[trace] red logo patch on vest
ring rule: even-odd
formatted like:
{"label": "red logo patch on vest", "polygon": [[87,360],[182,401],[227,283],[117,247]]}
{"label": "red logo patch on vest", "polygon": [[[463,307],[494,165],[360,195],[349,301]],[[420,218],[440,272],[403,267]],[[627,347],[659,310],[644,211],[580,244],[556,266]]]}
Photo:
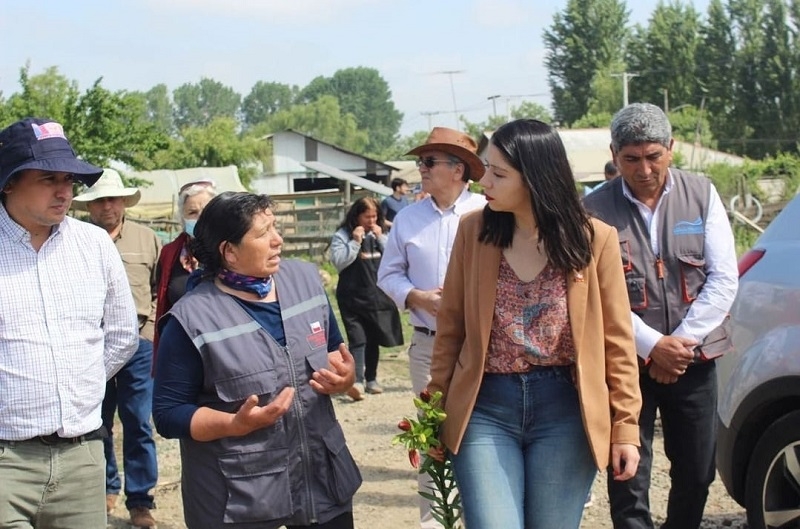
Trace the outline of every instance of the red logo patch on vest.
{"label": "red logo patch on vest", "polygon": [[327,338],[321,323],[317,321],[310,324],[311,329],[311,333],[306,338],[308,343],[311,347],[315,349],[327,345]]}

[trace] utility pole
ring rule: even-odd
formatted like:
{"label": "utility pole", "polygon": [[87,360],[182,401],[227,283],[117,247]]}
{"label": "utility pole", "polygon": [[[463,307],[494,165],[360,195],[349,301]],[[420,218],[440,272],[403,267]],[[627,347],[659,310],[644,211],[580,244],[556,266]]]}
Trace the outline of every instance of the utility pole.
{"label": "utility pole", "polygon": [[456,129],[460,131],[460,126],[458,116],[458,112],[454,87],[453,79],[453,75],[456,74],[464,73],[464,70],[448,70],[446,71],[439,71],[434,73],[437,74],[448,75],[450,80],[451,90],[453,105],[454,116],[456,121]]}
{"label": "utility pole", "polygon": [[662,90],[664,98],[664,112],[665,114],[669,114],[669,106],[668,89],[666,88],[662,88]]}
{"label": "utility pole", "polygon": [[700,141],[701,123],[706,97],[707,96],[703,95],[701,101],[700,107],[698,113],[696,123],[694,140],[692,148],[691,155],[688,168],[692,171],[695,155],[695,151]]}
{"label": "utility pole", "polygon": [[496,104],[496,100],[502,96],[500,95],[493,95],[488,97],[487,98],[487,99],[492,101],[493,109],[493,116],[497,118]]}
{"label": "utility pole", "polygon": [[628,89],[628,81],[633,78],[641,75],[639,73],[626,72],[628,71],[617,74],[611,74],[611,76],[616,77],[621,77],[623,84],[623,108],[629,104]]}
{"label": "utility pole", "polygon": [[420,114],[427,117],[428,123],[428,130],[430,131],[432,128],[432,124],[431,117],[435,115],[437,115],[441,113],[440,111],[429,111],[425,112],[421,112]]}
{"label": "utility pole", "polygon": [[537,93],[533,94],[529,94],[515,95],[505,96],[506,108],[506,120],[511,120],[510,113],[510,106],[509,102],[513,99],[524,99],[529,98],[550,95],[547,93]]}

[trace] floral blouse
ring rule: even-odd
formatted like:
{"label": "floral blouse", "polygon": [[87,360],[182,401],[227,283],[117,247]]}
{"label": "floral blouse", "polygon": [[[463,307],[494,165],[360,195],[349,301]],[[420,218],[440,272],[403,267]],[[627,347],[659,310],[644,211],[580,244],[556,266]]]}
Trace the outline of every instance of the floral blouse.
{"label": "floral blouse", "polygon": [[575,351],[567,306],[567,283],[566,274],[554,268],[548,263],[535,279],[529,282],[521,281],[503,256],[500,265],[495,307],[490,339],[486,372],[493,373],[518,373],[530,371],[537,366],[566,366],[575,363]]}

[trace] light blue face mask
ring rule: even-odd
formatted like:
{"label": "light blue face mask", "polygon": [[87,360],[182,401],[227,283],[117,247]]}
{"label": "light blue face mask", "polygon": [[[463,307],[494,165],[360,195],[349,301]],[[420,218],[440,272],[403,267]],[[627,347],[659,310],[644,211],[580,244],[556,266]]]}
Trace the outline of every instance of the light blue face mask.
{"label": "light blue face mask", "polygon": [[197,221],[197,219],[183,219],[184,221],[184,232],[191,237],[194,237],[194,231]]}

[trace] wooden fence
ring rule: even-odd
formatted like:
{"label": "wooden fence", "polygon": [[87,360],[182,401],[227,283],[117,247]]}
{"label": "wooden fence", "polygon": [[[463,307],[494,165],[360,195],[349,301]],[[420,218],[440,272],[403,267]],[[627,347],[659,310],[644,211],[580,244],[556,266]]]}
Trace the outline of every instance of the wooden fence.
{"label": "wooden fence", "polygon": [[[274,195],[270,196],[276,202],[275,212],[284,242],[282,253],[286,256],[306,256],[317,262],[323,262],[327,257],[327,252],[332,236],[343,219],[350,206],[346,201],[345,193],[335,191],[326,191],[298,194]],[[350,198],[353,202],[362,196],[373,194],[367,191],[357,191]]]}

